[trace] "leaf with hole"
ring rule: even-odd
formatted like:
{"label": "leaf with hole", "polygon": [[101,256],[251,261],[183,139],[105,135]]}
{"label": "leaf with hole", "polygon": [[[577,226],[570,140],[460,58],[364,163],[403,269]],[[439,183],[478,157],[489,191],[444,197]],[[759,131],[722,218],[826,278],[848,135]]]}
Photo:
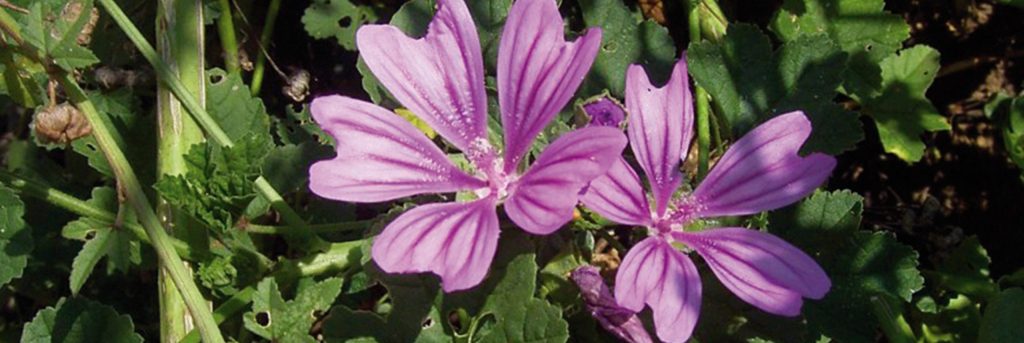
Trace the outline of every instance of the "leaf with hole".
{"label": "leaf with hole", "polygon": [[265,339],[280,343],[301,342],[317,342],[309,333],[314,323],[328,310],[341,290],[342,278],[330,278],[320,282],[313,283],[308,287],[296,291],[296,296],[291,300],[285,301],[276,281],[272,278],[268,278],[258,283],[256,292],[252,296],[252,310],[244,314],[243,319],[245,328]]}

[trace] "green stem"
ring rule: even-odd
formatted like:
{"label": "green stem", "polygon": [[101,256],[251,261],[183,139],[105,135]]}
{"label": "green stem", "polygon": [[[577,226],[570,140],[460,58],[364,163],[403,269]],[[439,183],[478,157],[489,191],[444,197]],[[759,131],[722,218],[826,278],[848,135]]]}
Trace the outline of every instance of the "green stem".
{"label": "green stem", "polygon": [[[73,196],[43,184],[22,178],[4,170],[0,170],[0,180],[8,186],[25,195],[41,200],[79,215],[112,223],[116,220],[116,214],[101,208],[96,207]],[[124,223],[125,227],[140,240],[148,244],[152,244],[143,227],[135,223]],[[179,255],[189,259],[193,255],[190,247],[183,241],[171,238],[171,244]]]}
{"label": "green stem", "polygon": [[271,0],[267,11],[260,37],[259,44],[261,49],[254,66],[251,83],[251,92],[255,95],[259,93],[261,88],[266,66],[267,58],[267,47],[269,46],[280,8],[281,0]]}
{"label": "green stem", "polygon": [[[307,229],[315,233],[331,233],[352,231],[365,229],[373,223],[373,220],[356,221],[339,223],[323,224],[313,224],[308,226]],[[268,234],[273,235],[286,234],[290,232],[294,232],[297,228],[292,226],[273,226],[253,224],[247,224],[241,229],[247,232],[255,234]]]}
{"label": "green stem", "polygon": [[[270,274],[280,285],[291,284],[301,278],[321,275],[330,272],[340,272],[354,266],[358,266],[361,256],[360,249],[366,240],[358,240],[349,242],[333,243],[325,252],[310,256],[298,261],[288,261],[280,264],[278,268]],[[236,315],[243,310],[248,308],[255,290],[255,286],[251,285],[236,293],[214,310],[214,318],[218,324]],[[179,343],[198,343],[199,339],[197,332],[193,330]]]}
{"label": "green stem", "polygon": [[[701,180],[707,174],[709,166],[710,150],[710,134],[709,111],[709,105],[707,93],[701,85],[697,85],[693,96],[695,97],[697,136],[698,161],[697,180]],[[689,21],[690,39],[691,43],[695,43],[701,41],[701,20],[699,8],[700,8],[699,0],[690,1]]]}
{"label": "green stem", "polygon": [[896,343],[913,343],[917,341],[915,336],[912,330],[900,312],[894,312],[891,305],[883,297],[875,296],[870,299],[873,311],[889,342]]}
{"label": "green stem", "polygon": [[[234,145],[232,141],[218,124],[192,95],[188,93],[181,81],[172,72],[166,63],[159,59],[152,47],[137,28],[113,0],[99,0],[112,19],[116,22],[148,62],[153,66],[161,81],[169,88],[211,139],[219,145],[226,147],[230,147]],[[291,242],[297,244],[301,248],[309,250],[321,250],[326,246],[325,242],[303,228],[308,225],[297,213],[286,204],[280,194],[262,176],[255,181],[256,189],[262,196],[270,201],[273,208],[279,212],[286,223],[300,229],[293,235],[285,235]],[[291,239],[297,237],[302,239]]]}
{"label": "green stem", "polygon": [[[188,91],[203,102],[205,98],[205,42],[202,0],[160,0],[157,10],[157,46],[161,56],[171,67],[181,79]],[[166,87],[157,85],[158,143],[157,171],[160,178],[184,174],[187,170],[185,156],[193,146],[203,142],[202,132],[183,107]],[[187,324],[190,315],[180,294],[172,285],[167,272],[161,272],[158,279],[159,291],[161,342],[178,342],[188,333]],[[184,239],[196,247],[209,247],[209,242],[205,230],[189,220],[188,216],[175,209],[163,199],[158,199],[157,211],[164,227],[170,235]]]}
{"label": "green stem", "polygon": [[214,343],[224,342],[210,311],[206,306],[206,301],[193,281],[190,272],[184,267],[183,262],[171,244],[170,238],[162,226],[129,163],[95,108],[71,75],[64,73],[58,78],[71,100],[85,116],[92,127],[93,135],[108,161],[117,178],[119,185],[123,188],[129,205],[134,209],[139,220],[145,230],[158,257],[181,294],[198,327],[205,342]]}
{"label": "green stem", "polygon": [[221,14],[218,20],[218,31],[224,55],[226,68],[229,74],[239,75],[241,71],[239,56],[239,48],[236,37],[230,0],[219,0],[218,2],[221,10]]}

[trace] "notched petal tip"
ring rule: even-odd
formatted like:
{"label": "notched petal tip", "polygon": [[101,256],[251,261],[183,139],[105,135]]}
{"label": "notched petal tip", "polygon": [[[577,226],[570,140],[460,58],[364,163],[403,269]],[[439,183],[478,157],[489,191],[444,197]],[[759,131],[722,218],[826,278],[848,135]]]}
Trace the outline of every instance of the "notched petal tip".
{"label": "notched petal tip", "polygon": [[380,82],[404,106],[424,121],[455,146],[464,151],[469,148],[474,140],[487,137],[487,107],[483,63],[478,35],[466,4],[459,0],[442,1],[423,38],[411,38],[393,25],[367,25],[360,28],[356,36],[356,42],[366,64]]}
{"label": "notched petal tip", "polygon": [[649,237],[632,248],[625,257],[616,275],[616,283],[615,296],[620,305],[634,311],[641,311],[645,304],[652,309],[657,335],[664,342],[684,342],[690,338],[698,320],[701,301],[701,285],[697,269],[690,259],[661,238]]}
{"label": "notched petal tip", "polygon": [[657,215],[661,217],[665,212],[669,201],[682,182],[683,176],[678,167],[681,158],[687,154],[693,133],[693,115],[688,76],[686,72],[685,61],[681,60],[675,66],[671,77],[665,85],[658,87],[653,85],[643,67],[639,65],[631,65],[627,71],[625,103],[630,114],[628,132],[632,148],[651,186]]}
{"label": "notched petal tip", "polygon": [[565,41],[563,20],[554,0],[522,0],[514,2],[501,36],[497,68],[498,94],[505,141],[505,167],[514,169],[539,133],[570,100],[585,77],[598,53],[601,41],[601,30],[590,29],[574,41]]}
{"label": "notched petal tip", "polygon": [[760,125],[745,135],[730,148],[693,193],[694,198],[699,199],[701,209],[697,215],[706,217],[749,214],[779,208],[790,204],[806,196],[827,179],[835,166],[835,158],[818,153],[802,157],[798,155],[799,150],[811,133],[810,121],[801,112],[797,111],[778,116]]}

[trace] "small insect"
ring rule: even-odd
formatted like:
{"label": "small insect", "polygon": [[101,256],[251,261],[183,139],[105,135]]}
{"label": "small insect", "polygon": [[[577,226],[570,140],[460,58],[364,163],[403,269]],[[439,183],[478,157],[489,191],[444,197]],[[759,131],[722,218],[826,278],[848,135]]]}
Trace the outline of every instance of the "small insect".
{"label": "small insect", "polygon": [[309,93],[310,89],[309,84],[311,80],[311,76],[309,72],[303,69],[296,69],[288,76],[286,85],[282,87],[282,93],[296,102],[302,102]]}
{"label": "small insect", "polygon": [[151,85],[152,80],[149,74],[143,71],[114,68],[104,66],[95,69],[93,76],[96,82],[105,89],[109,89],[123,87],[133,88],[139,86],[144,86]]}

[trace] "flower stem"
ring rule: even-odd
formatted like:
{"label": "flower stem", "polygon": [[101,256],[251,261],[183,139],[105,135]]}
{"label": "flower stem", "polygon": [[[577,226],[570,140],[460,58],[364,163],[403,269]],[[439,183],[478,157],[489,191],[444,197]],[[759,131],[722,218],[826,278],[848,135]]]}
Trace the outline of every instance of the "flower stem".
{"label": "flower stem", "polygon": [[229,0],[220,0],[218,1],[221,12],[218,22],[218,31],[224,56],[226,68],[229,74],[239,75],[241,71],[239,56],[239,47],[237,41],[233,19],[232,10]]}
{"label": "flower stem", "polygon": [[[362,220],[358,221],[324,224],[314,224],[307,227],[311,231],[317,233],[326,233],[345,232],[365,229],[373,223],[373,220]],[[247,224],[240,228],[247,232],[255,234],[266,234],[271,235],[284,234],[297,229],[291,226],[273,226],[253,224]]]}
{"label": "flower stem", "polygon": [[[709,166],[710,148],[710,123],[708,95],[702,86],[696,85],[694,94],[695,102],[697,134],[698,163],[697,178],[698,181],[704,178],[708,171]],[[701,41],[700,0],[690,0],[689,22],[690,38],[691,44]]]}
{"label": "flower stem", "polygon": [[[220,146],[229,147],[235,145],[220,126],[187,90],[179,78],[174,75],[168,65],[158,58],[153,48],[114,0],[99,0],[109,14],[144,57],[153,67],[161,82],[168,87],[212,140]],[[285,236],[289,243],[297,245],[297,248],[308,250],[323,250],[327,244],[321,239],[310,232],[305,227],[309,225],[292,209],[284,201],[280,194],[269,183],[262,175],[255,182],[256,190],[271,203],[272,207],[279,212],[286,223],[296,228],[296,232]]]}
{"label": "flower stem", "polygon": [[[0,181],[24,195],[38,199],[82,216],[113,223],[116,219],[116,214],[94,206],[85,201],[46,185],[22,178],[0,168]],[[123,223],[125,227],[140,240],[148,244],[152,243],[141,225],[133,223]],[[171,244],[180,256],[184,258],[191,258],[193,254],[190,247],[184,242],[174,238],[170,238]]]}
{"label": "flower stem", "polygon": [[[198,98],[200,102],[205,102],[205,42],[202,0],[160,0],[157,10],[157,46],[163,60],[167,61],[185,85],[189,92]],[[202,132],[171,92],[164,86],[158,84],[157,97],[158,131],[158,144],[157,171],[160,178],[184,174],[187,170],[185,156],[191,147],[203,141]],[[168,274],[162,271],[158,277],[161,342],[178,342],[188,333],[188,323],[191,319],[181,295],[172,284]],[[206,230],[189,220],[188,216],[175,209],[163,199],[158,199],[157,211],[163,225],[171,236],[184,238],[194,246],[204,248],[209,245]],[[186,263],[185,268],[192,271]]]}
{"label": "flower stem", "polygon": [[280,8],[281,0],[271,0],[267,12],[261,33],[259,43],[262,48],[255,63],[250,88],[253,95],[258,94],[261,88],[267,61],[266,51],[271,39]]}

